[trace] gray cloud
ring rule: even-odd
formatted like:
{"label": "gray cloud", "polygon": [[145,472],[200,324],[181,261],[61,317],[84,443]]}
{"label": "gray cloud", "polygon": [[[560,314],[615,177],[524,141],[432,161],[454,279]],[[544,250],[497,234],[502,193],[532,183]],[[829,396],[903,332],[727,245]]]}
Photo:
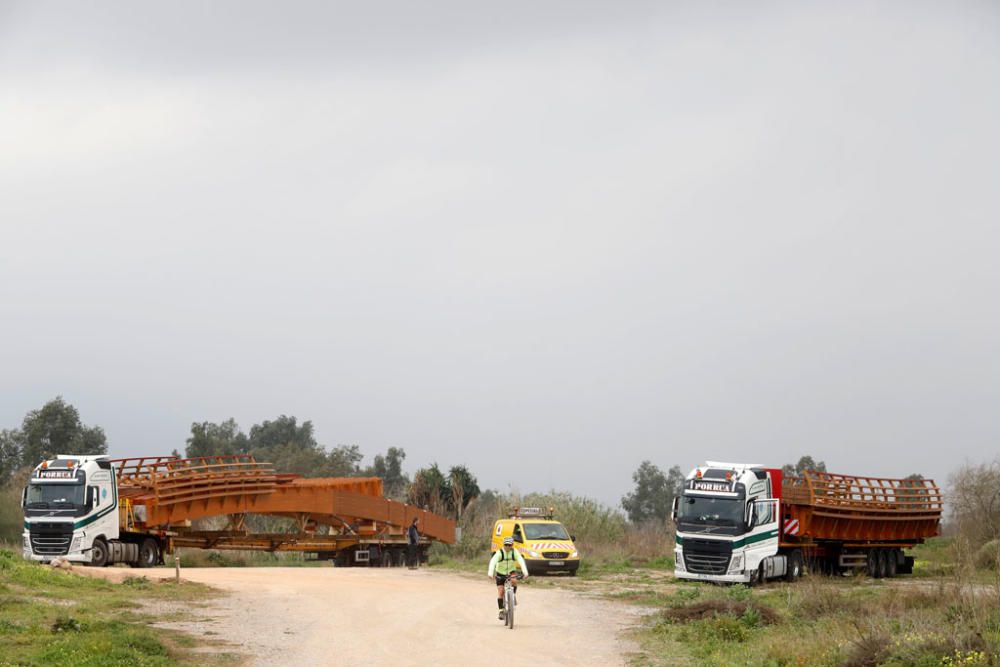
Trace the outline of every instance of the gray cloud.
{"label": "gray cloud", "polygon": [[242,3],[146,8],[109,4],[98,10],[24,2],[0,14],[0,356],[0,423],[9,426],[56,392],[80,407],[86,421],[106,426],[115,454],[163,453],[182,445],[190,421],[235,417],[245,426],[283,412],[313,419],[325,443],[357,442],[369,455],[392,444],[407,448],[410,464],[468,462],[488,487],[569,488],[615,503],[641,458],[688,467],[705,457],[782,463],[808,452],[847,473],[946,475],[960,459],[996,454],[1000,368],[995,174],[1000,172],[999,11],[990,3],[808,6],[545,4],[472,9],[467,5],[297,5],[292,9]]}

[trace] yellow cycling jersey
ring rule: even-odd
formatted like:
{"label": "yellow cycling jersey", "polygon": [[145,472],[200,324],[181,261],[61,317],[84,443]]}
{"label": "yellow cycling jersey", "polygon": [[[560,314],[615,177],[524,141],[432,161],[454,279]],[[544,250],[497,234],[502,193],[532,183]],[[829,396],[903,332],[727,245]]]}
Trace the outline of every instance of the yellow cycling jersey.
{"label": "yellow cycling jersey", "polygon": [[488,575],[492,576],[496,575],[505,576],[510,574],[519,568],[526,577],[528,573],[527,566],[522,556],[517,550],[512,549],[508,552],[501,548],[496,551],[491,559],[489,564]]}

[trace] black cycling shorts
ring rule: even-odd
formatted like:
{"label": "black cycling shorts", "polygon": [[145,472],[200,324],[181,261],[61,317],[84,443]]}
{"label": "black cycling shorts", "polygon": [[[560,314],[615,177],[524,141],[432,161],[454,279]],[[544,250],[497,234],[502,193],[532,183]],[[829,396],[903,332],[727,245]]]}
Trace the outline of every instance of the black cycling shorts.
{"label": "black cycling shorts", "polygon": [[[504,586],[507,576],[508,575],[501,575],[497,574],[499,575],[495,575],[496,586]],[[517,584],[517,581],[514,581],[513,584],[516,588]]]}

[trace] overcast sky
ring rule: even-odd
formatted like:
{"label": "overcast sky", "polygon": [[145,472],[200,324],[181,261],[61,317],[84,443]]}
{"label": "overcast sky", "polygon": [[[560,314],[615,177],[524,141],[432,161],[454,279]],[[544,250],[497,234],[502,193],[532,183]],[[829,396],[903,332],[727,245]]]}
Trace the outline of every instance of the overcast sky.
{"label": "overcast sky", "polygon": [[469,464],[485,487],[526,491],[559,488],[617,503],[642,459],[686,469],[707,458],[781,465],[810,453],[836,472],[896,476],[917,472],[942,479],[965,459],[981,461],[1000,451],[1000,3],[924,3],[416,2],[13,3],[0,0],[0,427],[17,427],[25,413],[61,393],[89,423],[105,427],[112,455],[157,455],[183,448],[192,421],[235,419],[244,427],[285,413],[313,421],[323,445],[358,444],[368,456],[396,445],[407,450],[407,466]]}

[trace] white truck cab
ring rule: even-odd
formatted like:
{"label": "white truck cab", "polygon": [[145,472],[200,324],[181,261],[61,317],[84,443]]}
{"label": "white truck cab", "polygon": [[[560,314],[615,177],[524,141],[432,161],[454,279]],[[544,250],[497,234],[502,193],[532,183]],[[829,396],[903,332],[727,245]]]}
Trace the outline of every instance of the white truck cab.
{"label": "white truck cab", "polygon": [[159,541],[147,535],[124,533],[120,530],[119,503],[114,466],[106,456],[81,456],[59,455],[55,459],[44,461],[33,470],[29,482],[21,495],[24,514],[23,551],[26,559],[45,562],[58,558],[70,561],[101,566],[123,561],[138,566],[151,566],[160,563],[161,553]]}
{"label": "white truck cab", "polygon": [[761,465],[709,461],[695,469],[686,477],[682,494],[674,500],[673,517],[676,523],[675,574],[677,578],[734,583],[749,583],[763,573],[764,578],[784,576],[788,565],[786,557],[779,554],[779,537],[780,499],[780,470],[766,469]]}

